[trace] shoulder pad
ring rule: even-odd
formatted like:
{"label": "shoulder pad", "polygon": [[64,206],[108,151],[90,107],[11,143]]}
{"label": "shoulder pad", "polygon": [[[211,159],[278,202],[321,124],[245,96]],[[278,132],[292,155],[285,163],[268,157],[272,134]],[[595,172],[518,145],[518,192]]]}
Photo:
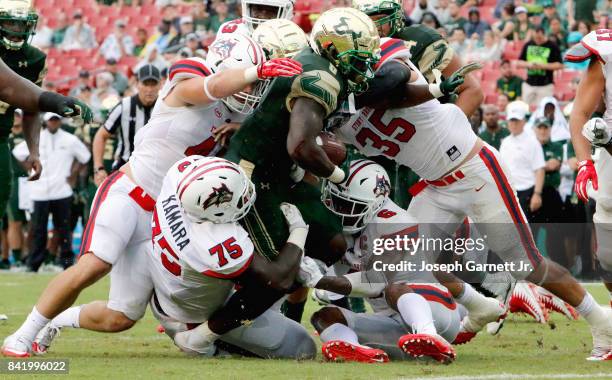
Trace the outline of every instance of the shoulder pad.
{"label": "shoulder pad", "polygon": [[254,254],[254,246],[247,233],[244,229],[237,224],[230,223],[226,224],[220,224],[204,223],[198,224],[194,223],[190,225],[190,235],[195,240],[193,248],[190,255],[186,255],[185,260],[190,266],[205,275],[218,278],[233,278],[238,276],[246,270],[252,261]]}
{"label": "shoulder pad", "polygon": [[376,230],[376,235],[383,238],[388,237],[392,237],[398,235],[407,235],[410,237],[418,237],[418,227],[417,222],[408,212],[397,205],[390,199],[388,199],[377,213],[370,224],[374,226]]}
{"label": "shoulder pad", "polygon": [[580,44],[577,44],[568,50],[565,56],[565,59],[571,62],[582,62],[594,56],[604,63],[607,63],[612,57],[612,30],[606,29],[600,29],[591,32],[582,38]]}
{"label": "shoulder pad", "polygon": [[410,50],[406,44],[404,40],[393,38],[382,38],[381,41],[381,57],[375,68],[379,67],[385,62],[391,59],[398,58],[404,58],[408,59],[411,57]]}
{"label": "shoulder pad", "polygon": [[200,76],[207,76],[211,75],[211,70],[207,66],[204,59],[196,57],[191,58],[183,59],[176,62],[170,67],[169,72],[169,80],[171,81],[175,79],[179,80],[189,78]]}

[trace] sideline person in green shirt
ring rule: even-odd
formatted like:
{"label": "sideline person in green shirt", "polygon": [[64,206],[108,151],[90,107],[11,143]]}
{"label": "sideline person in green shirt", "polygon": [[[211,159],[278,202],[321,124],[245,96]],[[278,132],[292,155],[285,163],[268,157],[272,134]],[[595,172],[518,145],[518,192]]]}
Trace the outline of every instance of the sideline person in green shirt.
{"label": "sideline person in green shirt", "polygon": [[546,231],[546,251],[551,259],[560,264],[566,267],[571,266],[565,252],[563,235],[561,225],[563,214],[563,202],[558,190],[561,181],[560,170],[563,159],[563,142],[551,142],[551,134],[552,126],[548,118],[538,118],[534,124],[536,137],[542,146],[545,163],[545,174],[544,185],[542,191],[542,206],[534,215],[535,224],[532,226],[535,236],[540,229],[544,228]]}
{"label": "sideline person in green shirt", "polygon": [[499,122],[499,108],[495,105],[484,105],[483,118],[485,129],[478,135],[482,140],[499,150],[503,138],[507,137],[510,133],[506,127]]}
{"label": "sideline person in green shirt", "polygon": [[523,79],[513,74],[510,62],[507,60],[503,60],[500,69],[501,76],[497,82],[497,91],[507,95],[510,101],[513,101],[521,97],[522,91],[521,92],[523,81]]}

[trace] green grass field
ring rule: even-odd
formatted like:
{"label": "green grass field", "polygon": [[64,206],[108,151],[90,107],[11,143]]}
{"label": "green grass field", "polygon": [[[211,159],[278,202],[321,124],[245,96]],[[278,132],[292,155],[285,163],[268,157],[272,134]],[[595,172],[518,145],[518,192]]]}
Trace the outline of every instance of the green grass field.
{"label": "green grass field", "polygon": [[[532,378],[612,378],[612,362],[596,363],[584,361],[591,348],[591,339],[588,327],[584,321],[571,322],[556,313],[548,325],[537,324],[526,317],[512,315],[499,335],[494,337],[481,332],[470,344],[457,347],[458,360],[450,365],[418,361],[395,362],[383,365],[371,365],[351,363],[325,363],[320,356],[314,361],[266,360],[233,358],[207,359],[188,357],[179,352],[165,335],[156,332],[157,323],[148,312],[146,317],[131,330],[118,334],[102,334],[80,330],[65,329],[48,354],[48,358],[66,358],[70,360],[70,378],[101,379],[196,379],[372,379],[446,377],[469,379],[481,378],[492,379],[526,378],[526,373]],[[30,310],[41,291],[51,278],[49,275],[13,274],[0,274],[0,287],[2,294],[0,301],[0,313],[9,315],[8,321],[0,322],[0,335],[2,339],[16,329]],[[107,298],[108,282],[107,278],[84,292],[78,303]],[[590,289],[600,303],[607,303],[607,296],[602,285],[591,285]],[[306,322],[317,306],[309,301],[304,320]],[[26,374],[11,377],[20,379],[28,377]],[[0,373],[0,379],[11,378]],[[38,378],[52,376],[39,374]],[[312,327],[307,324],[307,329],[312,332]]]}

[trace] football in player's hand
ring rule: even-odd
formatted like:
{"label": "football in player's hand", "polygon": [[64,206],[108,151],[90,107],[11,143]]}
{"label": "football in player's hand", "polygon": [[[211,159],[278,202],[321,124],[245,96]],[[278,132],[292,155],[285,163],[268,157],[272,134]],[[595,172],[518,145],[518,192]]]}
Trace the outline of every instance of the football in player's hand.
{"label": "football in player's hand", "polygon": [[319,134],[316,139],[317,144],[322,147],[325,152],[327,156],[335,165],[341,165],[346,158],[347,154],[347,150],[345,144],[336,138],[336,137],[333,133],[324,131]]}

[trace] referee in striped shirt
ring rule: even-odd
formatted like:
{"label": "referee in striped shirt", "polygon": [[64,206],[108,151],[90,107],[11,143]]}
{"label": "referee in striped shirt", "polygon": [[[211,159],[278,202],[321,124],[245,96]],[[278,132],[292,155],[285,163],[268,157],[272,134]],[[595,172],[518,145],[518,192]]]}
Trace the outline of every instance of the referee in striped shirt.
{"label": "referee in striped shirt", "polygon": [[110,112],[103,126],[97,131],[92,144],[94,169],[94,182],[98,187],[108,175],[104,167],[104,150],[107,140],[113,135],[119,132],[119,142],[115,156],[119,163],[118,167],[127,162],[134,149],[134,137],[137,131],[145,125],[149,120],[154,105],[157,99],[160,88],[161,77],[160,72],[156,67],[150,64],[145,64],[137,72],[137,94],[122,99]]}

